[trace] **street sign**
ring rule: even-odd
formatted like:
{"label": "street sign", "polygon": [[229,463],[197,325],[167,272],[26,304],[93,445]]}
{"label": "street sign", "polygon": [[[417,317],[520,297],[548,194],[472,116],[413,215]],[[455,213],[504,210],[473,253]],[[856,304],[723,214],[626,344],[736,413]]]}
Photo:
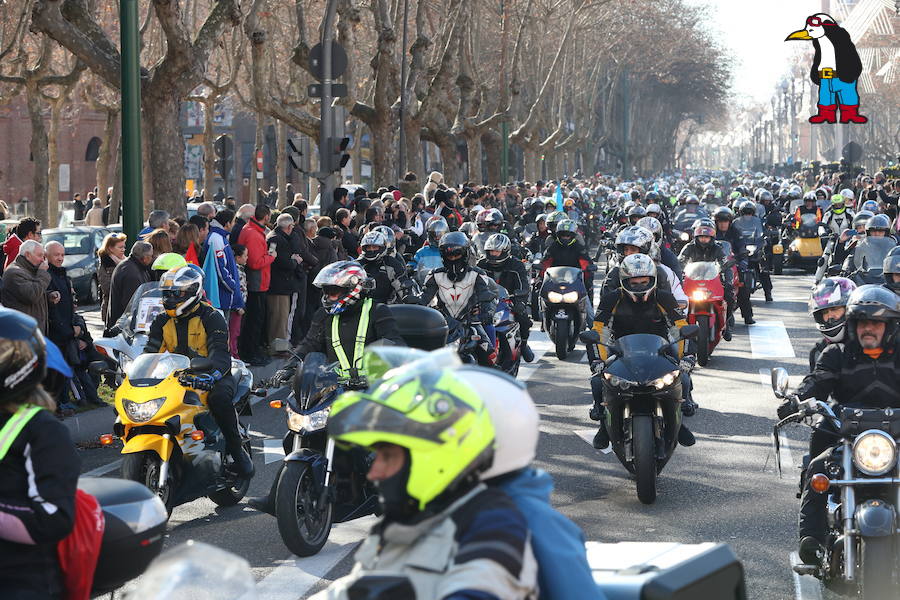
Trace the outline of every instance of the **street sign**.
{"label": "street sign", "polygon": [[[332,97],[343,97],[347,96],[347,87],[345,84],[335,83],[331,83],[331,93]],[[308,85],[308,96],[312,98],[322,98],[322,84],[317,83]]]}
{"label": "street sign", "polygon": [[[332,57],[331,74],[330,79],[335,79],[341,76],[345,72],[348,65],[348,59],[345,49],[337,42],[332,40]],[[310,51],[309,58],[309,67],[315,78],[320,80],[324,80],[324,68],[322,62],[322,55],[323,45],[320,43],[314,46]]]}

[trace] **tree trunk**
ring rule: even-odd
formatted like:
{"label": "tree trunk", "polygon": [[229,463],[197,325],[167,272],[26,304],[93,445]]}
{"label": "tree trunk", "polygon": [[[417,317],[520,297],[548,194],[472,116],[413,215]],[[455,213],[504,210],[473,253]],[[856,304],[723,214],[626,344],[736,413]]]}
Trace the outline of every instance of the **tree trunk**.
{"label": "tree trunk", "polygon": [[424,165],[422,155],[421,132],[421,125],[416,121],[407,121],[411,124],[407,129],[405,138],[406,144],[405,153],[407,170],[417,174],[421,180],[424,175]]}
{"label": "tree trunk", "polygon": [[259,191],[262,179],[258,179],[257,160],[257,153],[263,150],[264,142],[264,133],[266,118],[262,112],[258,112],[257,115],[254,150],[251,160],[250,195],[248,202],[255,205],[259,203]]}
{"label": "tree trunk", "polygon": [[455,185],[462,182],[462,174],[457,155],[455,140],[451,135],[442,135],[438,140],[437,144],[440,150],[444,182],[448,185]]}
{"label": "tree trunk", "polygon": [[539,156],[537,152],[534,148],[527,146],[523,146],[524,163],[525,173],[525,179],[530,182],[534,182],[541,178]]}
{"label": "tree trunk", "polygon": [[362,184],[362,137],[364,125],[359,120],[353,120],[353,146],[351,151],[352,155],[351,164],[353,183]]}
{"label": "tree trunk", "polygon": [[484,183],[482,179],[482,151],[481,134],[478,132],[466,138],[467,146],[467,180],[477,184]]}
{"label": "tree trunk", "polygon": [[[111,164],[115,156],[113,152],[118,149],[118,138],[119,110],[107,110],[101,146],[98,155],[96,163],[96,183],[99,197],[103,198],[110,186],[110,170]],[[111,216],[117,214],[111,207]],[[116,161],[117,167],[120,161]],[[116,184],[118,187],[118,182],[116,179]]]}
{"label": "tree trunk", "polygon": [[182,199],[184,195],[184,142],[180,125],[180,98],[170,90],[160,90],[146,96],[143,102],[145,133],[144,139],[149,138],[149,154],[148,161],[151,180],[152,205],[155,209],[166,210],[173,216],[185,216],[185,205]]}
{"label": "tree trunk", "polygon": [[48,204],[47,219],[49,227],[56,227],[59,223],[59,207],[60,195],[59,186],[60,182],[59,169],[59,157],[58,146],[59,130],[62,110],[66,102],[66,98],[62,95],[58,98],[51,101],[50,122],[47,140],[47,150],[48,154],[47,173]]}
{"label": "tree trunk", "polygon": [[293,200],[292,198],[288,200],[286,192],[287,178],[286,151],[287,126],[284,122],[278,121],[275,128],[276,134],[276,146],[275,150],[276,168],[276,182],[278,195],[277,206],[278,209],[284,208],[287,204]]}
{"label": "tree trunk", "polygon": [[488,131],[482,137],[482,141],[485,151],[486,159],[487,177],[488,183],[494,184],[499,183],[508,183],[501,181],[502,173],[502,137],[492,131]]}
{"label": "tree trunk", "polygon": [[393,146],[394,130],[392,123],[393,119],[382,116],[369,126],[372,134],[372,163],[373,189],[391,184],[395,178],[394,168],[395,150]]}
{"label": "tree trunk", "polygon": [[[215,100],[211,100],[203,104],[204,116],[204,137],[203,150],[204,154],[203,163],[203,185],[207,193],[209,199],[214,195],[216,190],[214,188],[216,179],[215,162],[216,164],[215,145],[215,135],[214,112]],[[223,180],[228,174],[222,174]]]}
{"label": "tree trunk", "polygon": [[57,223],[50,223],[48,219],[48,193],[49,185],[48,178],[49,158],[47,132],[44,121],[40,91],[34,81],[27,81],[26,86],[26,99],[28,112],[31,125],[31,135],[30,148],[33,164],[33,191],[31,201],[31,213],[36,218],[47,228],[54,227]]}

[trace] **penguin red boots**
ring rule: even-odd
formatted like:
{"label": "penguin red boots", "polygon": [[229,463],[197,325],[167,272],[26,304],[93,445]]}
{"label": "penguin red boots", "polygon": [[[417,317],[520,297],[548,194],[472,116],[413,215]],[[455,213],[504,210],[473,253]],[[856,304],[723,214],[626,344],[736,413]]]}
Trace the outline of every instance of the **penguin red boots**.
{"label": "penguin red boots", "polygon": [[818,110],[818,114],[809,118],[809,122],[814,124],[823,123],[837,123],[837,104],[827,105],[817,104]]}
{"label": "penguin red boots", "polygon": [[867,117],[858,114],[859,105],[840,105],[841,116],[840,121],[842,123],[856,123],[861,124],[867,122]]}

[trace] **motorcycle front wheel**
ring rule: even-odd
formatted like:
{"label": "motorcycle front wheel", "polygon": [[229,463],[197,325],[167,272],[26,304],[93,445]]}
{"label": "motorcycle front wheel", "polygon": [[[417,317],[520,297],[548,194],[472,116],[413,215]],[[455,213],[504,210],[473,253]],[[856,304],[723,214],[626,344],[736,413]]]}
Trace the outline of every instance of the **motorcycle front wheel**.
{"label": "motorcycle front wheel", "polygon": [[709,317],[702,315],[697,319],[697,324],[699,327],[699,331],[697,337],[697,358],[700,366],[706,366],[710,356],[709,342],[710,336]]}
{"label": "motorcycle front wheel", "polygon": [[656,483],[657,475],[657,466],[652,417],[648,415],[637,415],[632,417],[632,438],[634,462],[634,468],[638,498],[644,504],[653,504],[657,495]]}
{"label": "motorcycle front wheel", "polygon": [[306,462],[287,462],[280,476],[276,490],[275,510],[279,532],[286,547],[297,556],[311,556],[317,554],[325,544],[329,536],[333,518],[333,505],[326,500],[323,506],[319,504],[320,495],[318,486],[314,480],[314,474]]}
{"label": "motorcycle front wheel", "polygon": [[861,587],[862,591],[861,598],[865,600],[872,600],[895,597],[897,592],[893,582],[896,566],[896,554],[893,535],[884,537],[869,537],[863,538],[861,559],[862,569]]}
{"label": "motorcycle front wheel", "polygon": [[564,326],[557,325],[555,328],[555,345],[557,358],[560,360],[566,360],[569,350],[569,322],[565,322]]}
{"label": "motorcycle front wheel", "polygon": [[121,477],[128,480],[135,481],[144,485],[161,499],[165,506],[167,513],[171,515],[174,505],[172,501],[173,497],[173,490],[176,485],[176,479],[172,469],[174,465],[170,463],[169,467],[168,484],[160,489],[159,477],[162,460],[155,452],[149,451],[125,454],[122,458]]}

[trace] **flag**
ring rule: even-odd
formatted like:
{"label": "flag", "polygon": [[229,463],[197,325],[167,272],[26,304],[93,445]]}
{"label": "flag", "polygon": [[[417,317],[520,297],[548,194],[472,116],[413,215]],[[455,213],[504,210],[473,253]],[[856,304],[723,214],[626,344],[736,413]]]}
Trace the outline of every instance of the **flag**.
{"label": "flag", "polygon": [[557,209],[559,211],[564,211],[564,202],[562,192],[562,186],[560,182],[556,189],[556,197],[555,197]]}
{"label": "flag", "polygon": [[218,278],[216,266],[216,252],[208,247],[203,265],[204,277],[204,281],[203,285],[207,300],[214,308],[220,308],[219,289]]}

